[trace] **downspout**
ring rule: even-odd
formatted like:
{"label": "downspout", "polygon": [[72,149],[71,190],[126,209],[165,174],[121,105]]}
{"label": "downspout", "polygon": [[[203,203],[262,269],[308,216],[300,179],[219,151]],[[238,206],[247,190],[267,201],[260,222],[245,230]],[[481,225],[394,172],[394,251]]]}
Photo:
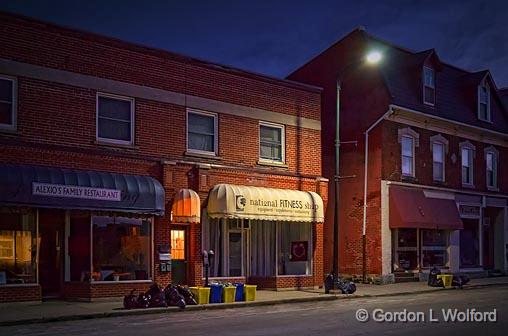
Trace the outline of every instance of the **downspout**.
{"label": "downspout", "polygon": [[390,105],[389,109],[378,119],[364,132],[365,136],[365,149],[364,172],[364,184],[363,207],[363,212],[362,235],[362,272],[363,282],[366,283],[367,282],[366,255],[366,224],[367,220],[366,216],[367,208],[367,201],[368,179],[368,166],[369,132],[379,124],[383,120],[394,112],[392,106]]}

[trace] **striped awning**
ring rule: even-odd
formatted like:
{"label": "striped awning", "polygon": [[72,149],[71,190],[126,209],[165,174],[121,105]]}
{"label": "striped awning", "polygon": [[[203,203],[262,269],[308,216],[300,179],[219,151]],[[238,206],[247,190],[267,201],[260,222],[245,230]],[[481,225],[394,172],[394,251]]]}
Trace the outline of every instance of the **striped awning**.
{"label": "striped awning", "polygon": [[175,195],[172,206],[172,223],[200,223],[200,200],[199,196],[196,192],[191,189],[180,189]]}
{"label": "striped awning", "polygon": [[212,218],[232,218],[266,220],[290,221],[307,222],[324,222],[323,202],[320,196],[314,192],[270,188],[224,184],[220,184],[213,187],[209,194],[207,213]]}

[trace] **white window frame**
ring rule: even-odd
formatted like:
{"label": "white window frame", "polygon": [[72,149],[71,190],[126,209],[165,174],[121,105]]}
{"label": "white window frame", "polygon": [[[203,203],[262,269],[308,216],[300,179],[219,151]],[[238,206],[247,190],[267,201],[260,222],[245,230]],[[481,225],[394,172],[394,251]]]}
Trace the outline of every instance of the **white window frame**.
{"label": "white window frame", "polygon": [[[415,131],[409,127],[398,130],[398,141],[401,145],[400,152],[400,172],[403,177],[407,177],[416,178],[416,159],[415,161],[416,153],[416,148],[419,147],[419,134]],[[412,175],[404,174],[402,171],[402,137],[411,138],[412,140],[412,152],[413,156],[412,165]]]}
{"label": "white window frame", "polygon": [[[434,142],[432,142],[432,146],[433,162],[433,181],[438,182],[445,182],[445,163],[446,153],[445,155],[446,149],[445,151],[445,146],[443,143],[436,141]],[[434,151],[435,149],[434,145],[436,145],[441,146],[442,156],[442,162],[437,162],[442,164],[442,170],[441,168],[442,178],[437,180],[434,174],[434,163],[436,163],[436,161],[434,161]]]}
{"label": "white window frame", "polygon": [[[136,142],[134,140],[135,132],[135,102],[134,98],[125,96],[113,95],[113,94],[97,92],[96,97],[96,138],[98,142],[122,145],[132,145]],[[130,102],[130,141],[106,138],[99,136],[99,98],[102,97],[118,100],[126,101]]]}
{"label": "white window frame", "polygon": [[[464,187],[474,187],[474,168],[475,150],[476,150],[474,145],[470,142],[466,141],[459,144],[460,158],[461,180],[463,188]],[[470,151],[471,153],[470,160],[470,180],[468,177],[468,182],[464,182],[464,179],[462,167],[462,158],[463,150],[466,149]]]}
{"label": "white window frame", "polygon": [[[478,101],[477,108],[477,115],[479,120],[487,122],[492,122],[491,113],[491,100],[490,87],[486,84],[482,84],[478,86],[477,93],[477,103]],[[480,114],[481,109],[480,108],[482,103],[481,98],[481,92],[483,88],[485,88],[487,93],[486,111],[486,119],[482,118],[481,113]]]}
{"label": "white window frame", "polygon": [[[435,106],[436,98],[436,73],[434,69],[430,67],[426,66],[423,67],[422,78],[422,88],[423,88],[422,92],[423,104],[431,106]],[[426,84],[425,79],[425,72],[427,69],[433,72],[433,78],[434,82],[432,87]],[[430,102],[426,101],[425,96],[425,88],[427,87],[433,89],[434,95],[434,102]]]}
{"label": "white window frame", "polygon": [[[194,109],[187,109],[186,114],[186,151],[189,153],[199,154],[213,156],[218,156],[218,114],[216,113],[205,111]],[[189,114],[197,114],[215,118],[214,119],[214,151],[205,151],[194,149],[189,148]]]}
{"label": "white window frame", "polygon": [[[485,148],[484,152],[485,162],[485,167],[486,185],[488,190],[494,191],[498,191],[498,184],[499,162],[499,152],[495,147],[491,146]],[[493,167],[494,181],[494,185],[489,185],[488,173],[487,164],[487,155],[491,154],[493,158]]]}
{"label": "white window frame", "polygon": [[[446,175],[445,177],[446,169],[446,156],[448,153],[449,145],[449,141],[444,137],[440,134],[436,134],[438,135],[431,136],[430,139],[430,147],[432,155],[434,154],[434,144],[439,144],[443,146],[443,165],[442,174],[443,178],[442,180],[438,180],[434,179],[434,170],[433,173],[433,181],[438,182],[445,182],[446,180]],[[434,159],[433,161],[433,170],[434,168]]]}
{"label": "white window frame", "polygon": [[5,75],[1,74],[3,75],[0,75],[0,79],[3,80],[11,81],[12,83],[12,93],[11,112],[11,116],[12,124],[6,124],[0,123],[0,130],[11,131],[16,131],[17,129],[17,110],[18,104],[17,106],[18,99],[17,94],[18,96],[18,85],[17,78],[15,77]]}
{"label": "white window frame", "polygon": [[[285,164],[286,160],[285,155],[285,136],[286,138],[285,129],[285,125],[281,124],[272,123],[264,121],[260,121],[259,124],[258,129],[258,133],[259,161],[264,163],[281,164]],[[261,157],[261,128],[262,126],[274,128],[279,128],[281,131],[281,160],[273,160]]]}

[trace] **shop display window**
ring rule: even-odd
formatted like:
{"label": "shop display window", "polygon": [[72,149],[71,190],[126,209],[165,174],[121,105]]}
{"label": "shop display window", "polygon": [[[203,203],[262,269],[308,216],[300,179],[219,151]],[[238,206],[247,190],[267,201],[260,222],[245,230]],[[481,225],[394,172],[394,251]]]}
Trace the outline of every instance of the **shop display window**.
{"label": "shop display window", "polygon": [[311,223],[283,222],[278,222],[278,275],[308,275],[312,273],[311,268],[311,262],[312,258],[311,253]]}
{"label": "shop display window", "polygon": [[92,217],[92,251],[93,265],[92,276],[93,280],[108,281],[137,280],[149,280],[151,271],[151,235],[152,225],[149,220],[137,218],[98,216]]}
{"label": "shop display window", "polygon": [[0,285],[7,284],[14,284],[37,283],[37,263],[38,243],[35,214],[33,211],[23,210],[16,211],[8,209],[0,209]]}

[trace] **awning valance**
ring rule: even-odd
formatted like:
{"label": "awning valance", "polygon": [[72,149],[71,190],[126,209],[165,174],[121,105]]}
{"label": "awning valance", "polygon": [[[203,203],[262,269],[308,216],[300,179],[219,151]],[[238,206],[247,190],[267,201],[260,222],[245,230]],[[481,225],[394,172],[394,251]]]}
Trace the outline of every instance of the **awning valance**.
{"label": "awning valance", "polygon": [[317,193],[311,192],[269,188],[226,184],[220,184],[212,188],[209,195],[207,213],[212,218],[233,218],[265,220],[291,221],[308,222],[324,222],[323,203],[321,198]]}
{"label": "awning valance", "polygon": [[200,200],[199,196],[196,192],[191,189],[180,189],[175,195],[172,206],[172,222],[177,223],[200,223]]}
{"label": "awning valance", "polygon": [[0,204],[7,205],[42,207],[48,208],[93,210],[127,212],[145,214],[164,215],[164,190],[161,184],[154,178],[147,176],[130,175],[93,171],[76,170],[60,168],[29,165],[7,165],[0,165]]}
{"label": "awning valance", "polygon": [[463,224],[461,220],[454,200],[447,199],[427,198],[422,190],[418,189],[398,187],[390,187],[389,194],[390,228],[409,228],[454,230],[463,228]]}

